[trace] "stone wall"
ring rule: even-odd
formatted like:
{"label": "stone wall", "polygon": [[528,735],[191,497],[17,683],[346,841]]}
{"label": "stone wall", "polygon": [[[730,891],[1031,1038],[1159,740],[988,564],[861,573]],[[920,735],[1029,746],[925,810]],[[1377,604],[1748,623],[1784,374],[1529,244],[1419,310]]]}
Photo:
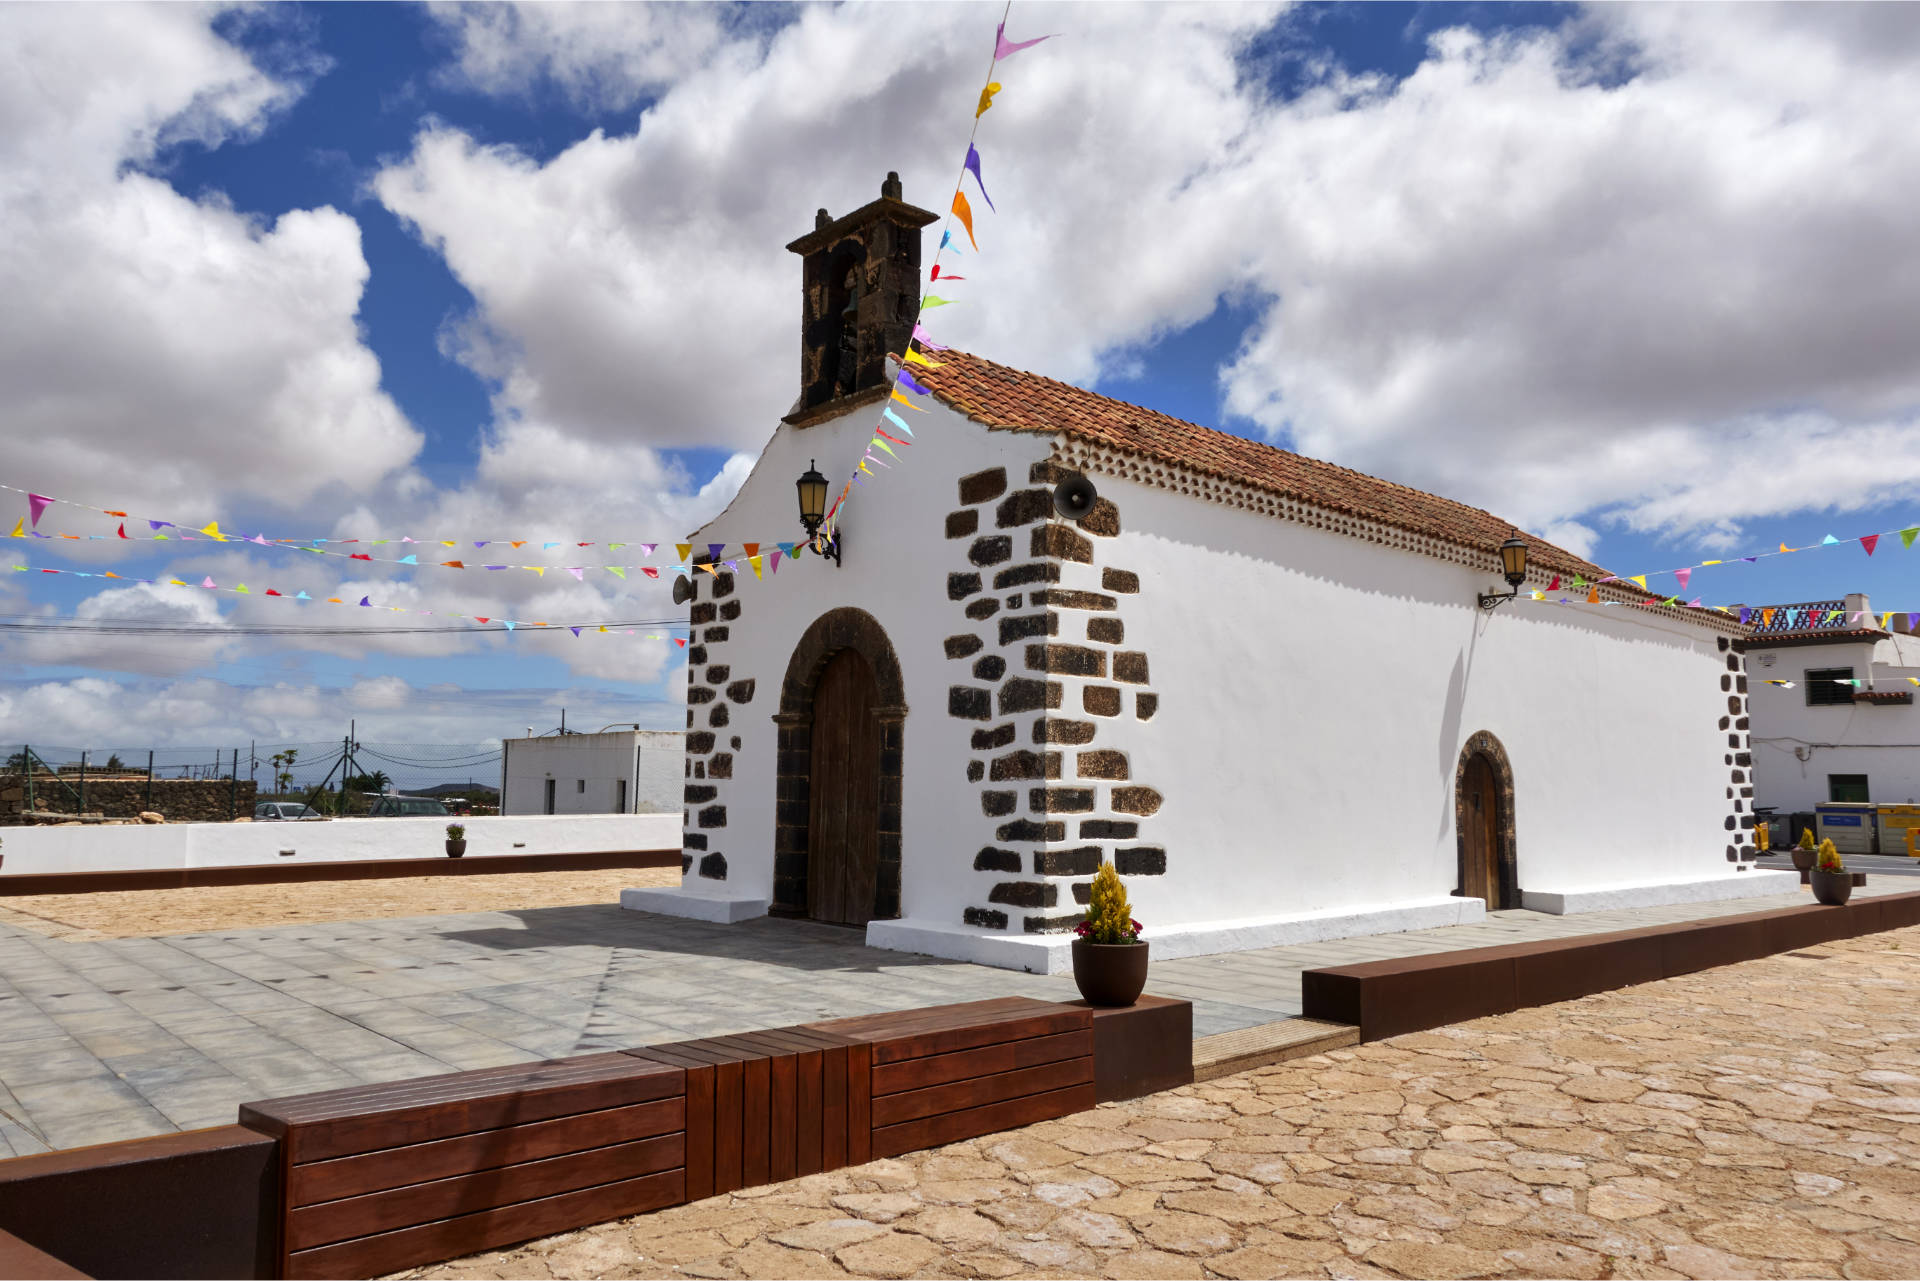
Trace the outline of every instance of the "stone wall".
{"label": "stone wall", "polygon": [[[236,790],[228,780],[156,779],[152,781],[150,805],[147,779],[122,777],[86,780],[84,812],[112,818],[136,818],[141,811],[152,810],[172,821],[224,821],[232,817],[251,818],[256,799],[257,782],[241,779]],[[58,782],[51,775],[39,774],[33,780],[33,809],[38,813],[78,814],[78,774],[62,774]],[[21,823],[26,809],[26,780],[22,774],[0,775],[0,823]]]}
{"label": "stone wall", "polygon": [[727,801],[742,740],[732,729],[733,718],[743,712],[756,696],[756,681],[751,678],[735,679],[726,648],[743,611],[732,571],[723,569],[713,573],[691,573],[690,642],[687,651],[688,700],[683,822],[682,870],[713,880],[726,880]]}
{"label": "stone wall", "polygon": [[1748,698],[1748,678],[1745,671],[1744,643],[1720,636],[1717,646],[1725,656],[1727,670],[1720,678],[1721,691],[1727,696],[1727,713],[1718,718],[1718,728],[1727,733],[1726,764],[1729,770],[1729,783],[1726,790],[1729,811],[1723,823],[1729,840],[1724,853],[1729,863],[1754,862],[1760,854],[1754,842],[1752,755]]}
{"label": "stone wall", "polygon": [[945,657],[957,668],[948,692],[948,716],[979,725],[969,730],[974,757],[966,765],[965,782],[975,785],[994,838],[973,856],[981,893],[962,913],[963,923],[991,929],[1043,933],[1069,930],[1081,919],[1092,876],[1103,861],[1112,861],[1123,876],[1163,875],[1167,850],[1141,831],[1161,806],[1161,794],[1132,776],[1121,725],[1135,732],[1159,710],[1146,653],[1128,649],[1123,605],[1140,594],[1140,578],[1123,568],[1100,565],[1102,592],[1061,589],[1063,562],[1097,565],[1099,541],[1120,534],[1120,512],[1104,498],[1084,520],[1069,523],[1053,516],[1051,488],[1068,473],[1045,460],[1031,467],[1025,488],[1011,492],[1004,467],[976,473],[958,481],[959,507],[946,517],[946,533],[965,563],[948,574],[948,595],[964,621],[943,641]]}

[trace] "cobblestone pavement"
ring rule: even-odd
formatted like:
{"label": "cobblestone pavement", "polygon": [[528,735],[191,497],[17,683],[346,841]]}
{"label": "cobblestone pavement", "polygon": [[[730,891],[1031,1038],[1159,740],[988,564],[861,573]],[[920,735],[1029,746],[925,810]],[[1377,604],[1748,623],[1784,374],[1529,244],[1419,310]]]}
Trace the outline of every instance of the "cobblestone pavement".
{"label": "cobblestone pavement", "polygon": [[652,869],[614,869],[221,886],[0,898],[0,922],[45,936],[73,940],[149,937],[313,923],[616,902],[621,888],[677,886],[681,877],[677,867]]}
{"label": "cobblestone pavement", "polygon": [[1324,1054],[946,1148],[697,1203],[406,1274],[410,1277],[1470,1277],[1920,1277],[1920,929],[1908,929]]}

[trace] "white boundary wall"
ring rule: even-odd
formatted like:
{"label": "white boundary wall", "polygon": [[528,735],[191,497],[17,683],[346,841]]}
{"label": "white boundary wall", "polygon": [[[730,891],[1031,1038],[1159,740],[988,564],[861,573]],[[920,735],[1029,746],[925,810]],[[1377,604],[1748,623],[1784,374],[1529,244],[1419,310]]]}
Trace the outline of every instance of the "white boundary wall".
{"label": "white boundary wall", "polygon": [[0,881],[11,875],[171,869],[444,857],[445,827],[453,821],[466,826],[467,856],[560,854],[678,849],[680,842],[680,814],[630,815],[351,819],[285,822],[27,827],[0,829]]}

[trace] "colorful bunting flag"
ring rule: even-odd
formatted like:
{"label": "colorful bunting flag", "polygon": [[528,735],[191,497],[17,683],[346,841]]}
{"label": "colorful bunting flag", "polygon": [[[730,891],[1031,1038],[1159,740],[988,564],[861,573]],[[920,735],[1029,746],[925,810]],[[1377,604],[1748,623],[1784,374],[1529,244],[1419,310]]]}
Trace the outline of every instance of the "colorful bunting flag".
{"label": "colorful bunting flag", "polygon": [[953,212],[960,220],[967,233],[974,250],[978,253],[978,247],[974,232],[970,205],[962,191],[956,190],[951,207]]}

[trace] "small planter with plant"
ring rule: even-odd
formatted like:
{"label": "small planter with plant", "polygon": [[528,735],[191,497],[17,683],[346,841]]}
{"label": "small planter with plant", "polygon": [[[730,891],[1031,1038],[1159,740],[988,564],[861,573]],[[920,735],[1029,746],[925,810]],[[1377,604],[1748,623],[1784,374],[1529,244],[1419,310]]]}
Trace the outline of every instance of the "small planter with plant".
{"label": "small planter with plant", "polygon": [[1806,874],[1816,865],[1817,853],[1813,827],[1810,826],[1802,829],[1799,841],[1790,853],[1796,870]]}
{"label": "small planter with plant", "polygon": [[1132,918],[1125,889],[1112,863],[1102,863],[1091,885],[1086,919],[1077,927],[1072,949],[1074,979],[1082,997],[1095,1006],[1121,1007],[1134,1005],[1145,985],[1150,945],[1139,938],[1141,924]]}
{"label": "small planter with plant", "polygon": [[1853,877],[1845,868],[1840,855],[1832,839],[1821,841],[1817,854],[1817,863],[1811,871],[1811,884],[1816,900],[1822,904],[1836,906],[1848,904],[1853,886]]}
{"label": "small planter with plant", "polygon": [[445,851],[448,857],[457,858],[462,857],[466,851],[465,828],[462,824],[449,824],[446,828]]}

